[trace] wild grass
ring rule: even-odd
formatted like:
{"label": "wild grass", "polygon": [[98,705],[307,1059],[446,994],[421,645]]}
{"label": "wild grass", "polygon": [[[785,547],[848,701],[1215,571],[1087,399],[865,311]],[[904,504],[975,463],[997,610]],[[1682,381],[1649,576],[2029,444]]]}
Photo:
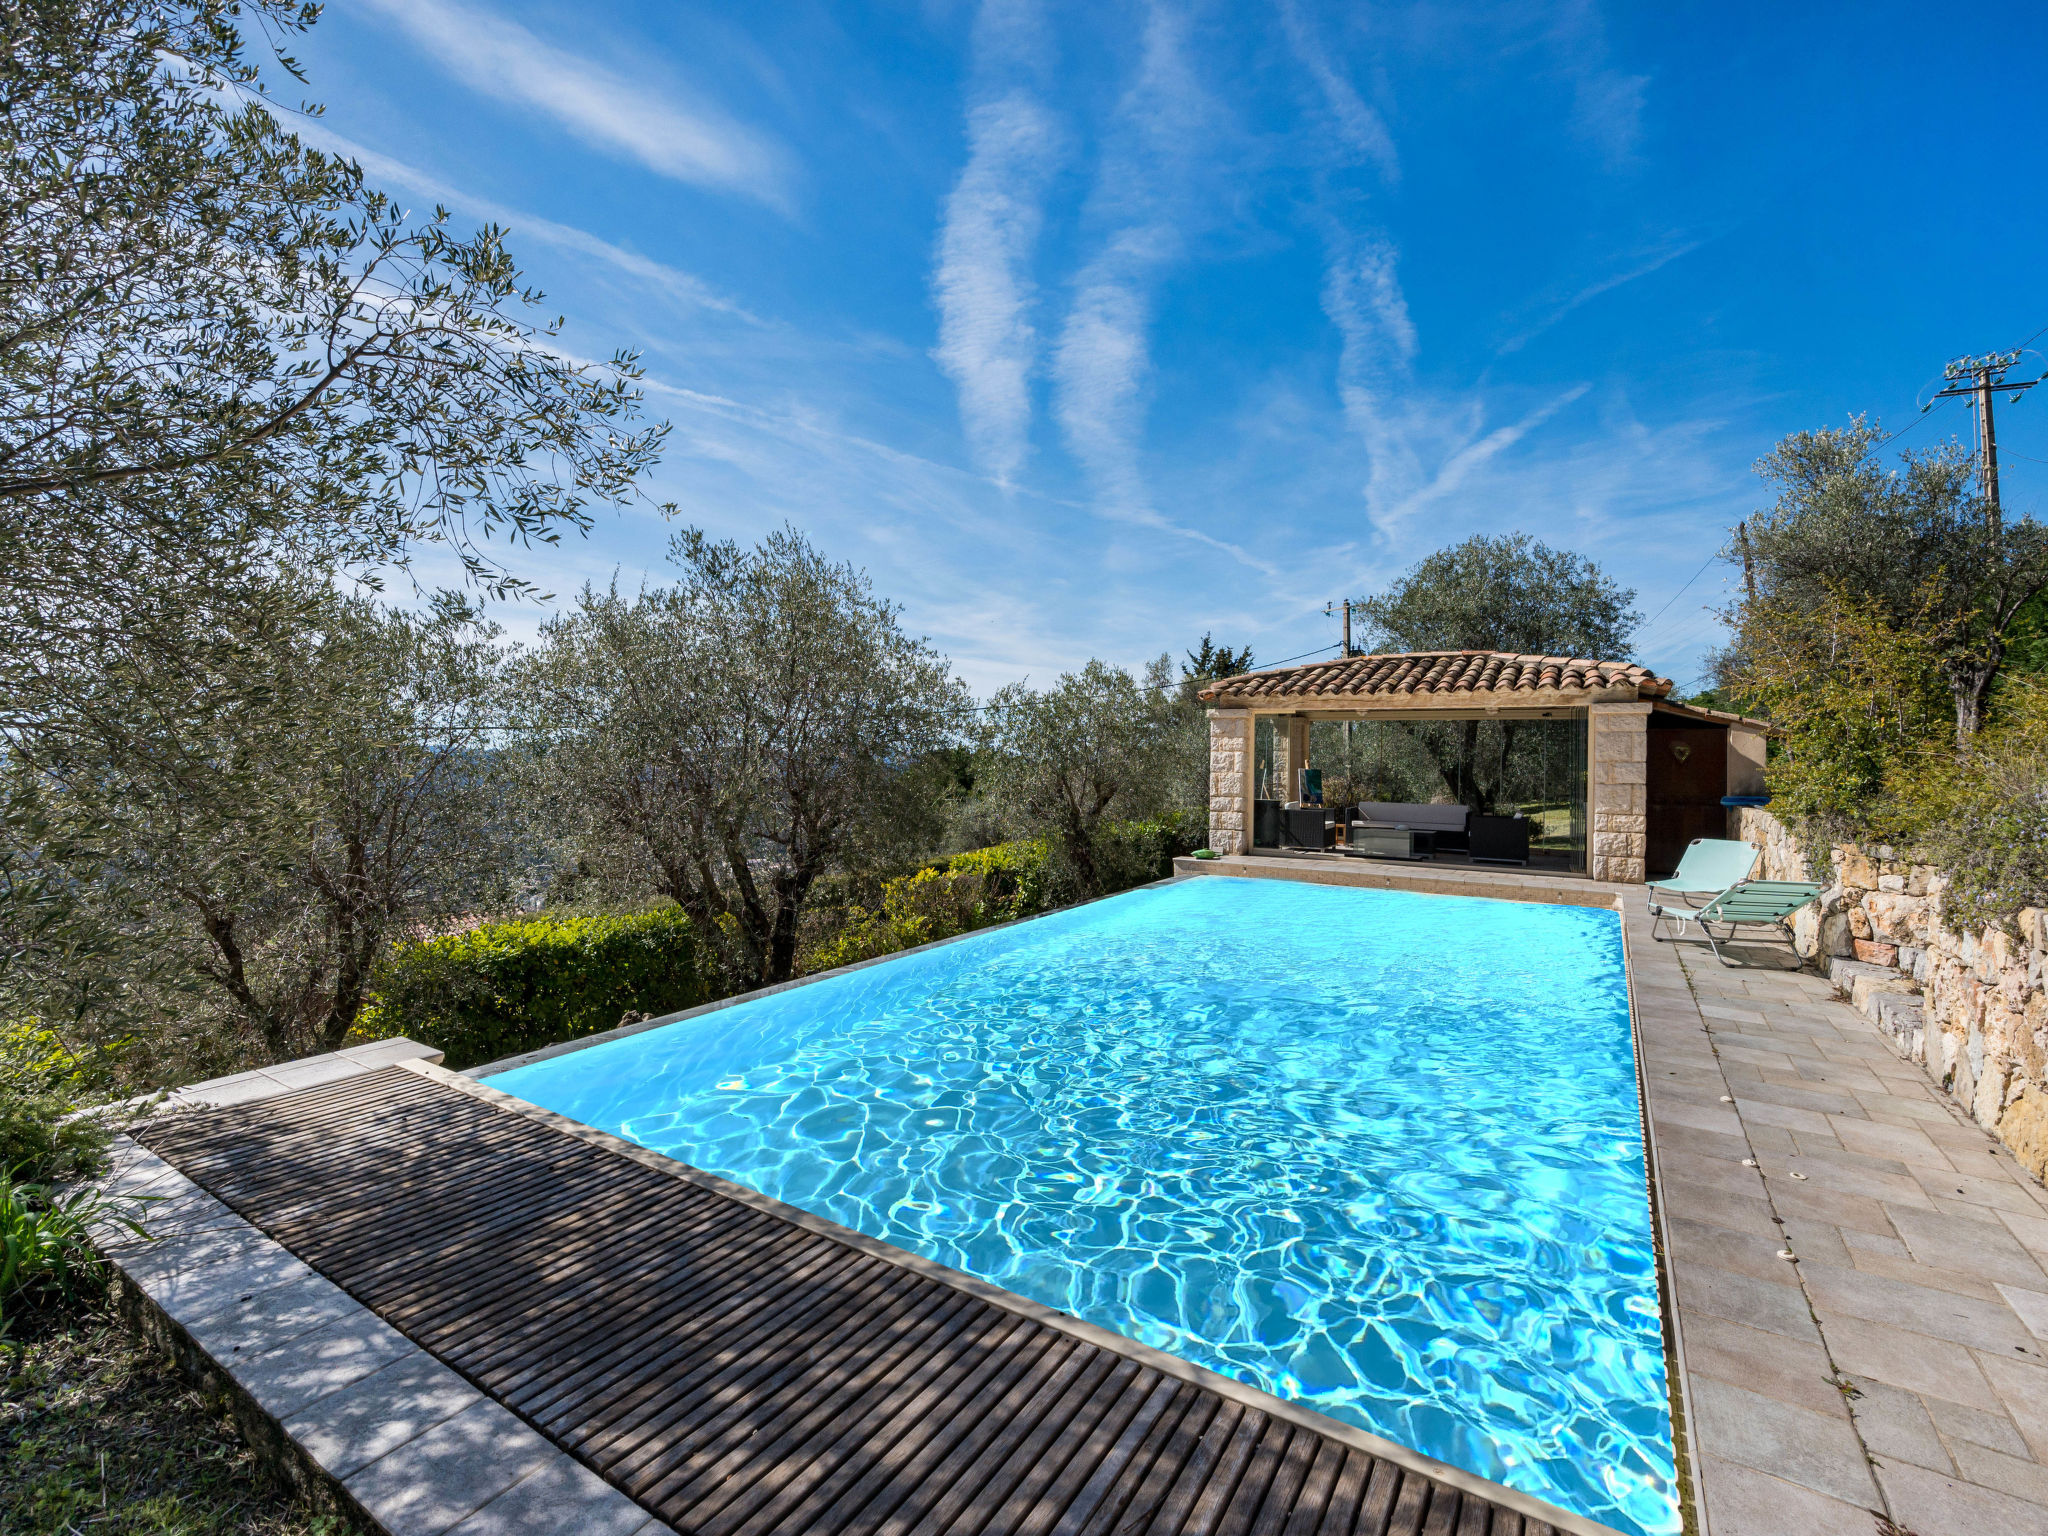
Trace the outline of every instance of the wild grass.
{"label": "wild grass", "polygon": [[0,1354],[0,1530],[12,1536],[331,1536],[373,1536],[367,1525],[313,1511],[302,1498],[272,1480],[220,1410],[126,1329],[96,1292],[83,1288],[71,1305],[43,1305],[20,1316],[15,1338]]}

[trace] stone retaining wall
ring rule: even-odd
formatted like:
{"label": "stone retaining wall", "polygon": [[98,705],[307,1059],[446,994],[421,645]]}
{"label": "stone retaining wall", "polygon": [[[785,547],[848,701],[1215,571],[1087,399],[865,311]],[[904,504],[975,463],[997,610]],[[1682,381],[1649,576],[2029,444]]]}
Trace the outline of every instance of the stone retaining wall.
{"label": "stone retaining wall", "polygon": [[2016,914],[2013,934],[1994,927],[1963,935],[1941,922],[1942,873],[1890,847],[1833,846],[1828,871],[1815,872],[1792,832],[1765,810],[1741,810],[1737,835],[1763,848],[1762,878],[1815,881],[1827,887],[1820,903],[1796,914],[1793,941],[1801,956],[1825,970],[1858,1009],[1876,1021],[1896,1051],[1922,1066],[1977,1122],[1998,1136],[2037,1178],[2048,1178],[2048,930],[2048,912],[2033,907]]}

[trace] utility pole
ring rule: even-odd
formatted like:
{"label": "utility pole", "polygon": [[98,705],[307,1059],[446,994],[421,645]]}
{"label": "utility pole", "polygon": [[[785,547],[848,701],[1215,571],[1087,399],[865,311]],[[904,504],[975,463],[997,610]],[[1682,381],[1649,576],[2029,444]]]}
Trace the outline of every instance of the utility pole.
{"label": "utility pole", "polygon": [[[1355,655],[1352,636],[1352,621],[1353,603],[1351,599],[1341,600],[1342,614],[1342,654],[1346,659]],[[1353,773],[1353,722],[1347,719],[1343,724],[1345,774],[1348,779]],[[1325,616],[1334,616],[1339,603],[1335,599],[1325,607]]]}
{"label": "utility pole", "polygon": [[[1353,604],[1351,600],[1342,600],[1342,654],[1348,658],[1355,654],[1352,637],[1352,620]],[[1325,616],[1336,616],[1339,605],[1338,601],[1334,600],[1325,607]]]}
{"label": "utility pole", "polygon": [[2004,374],[2018,363],[2021,353],[2017,350],[1978,357],[1965,356],[1948,363],[1943,376],[1950,386],[1931,398],[1973,397],[1977,417],[1980,487],[1986,507],[1986,523],[1994,534],[2000,532],[2001,510],[1993,408],[1994,393],[2005,392],[2012,402],[2042,379],[2013,383],[2004,382]]}

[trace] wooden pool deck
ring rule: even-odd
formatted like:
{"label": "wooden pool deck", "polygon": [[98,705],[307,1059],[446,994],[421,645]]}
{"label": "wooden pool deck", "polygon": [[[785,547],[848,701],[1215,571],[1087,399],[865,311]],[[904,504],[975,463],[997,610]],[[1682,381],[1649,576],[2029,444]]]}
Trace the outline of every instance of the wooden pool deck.
{"label": "wooden pool deck", "polygon": [[[659,1521],[694,1536],[814,1533],[916,1536],[1548,1536],[1608,1529],[1491,1483],[417,1061],[262,1100],[168,1117],[138,1134],[149,1151]],[[540,1516],[475,1529],[578,1529],[576,1522]]]}

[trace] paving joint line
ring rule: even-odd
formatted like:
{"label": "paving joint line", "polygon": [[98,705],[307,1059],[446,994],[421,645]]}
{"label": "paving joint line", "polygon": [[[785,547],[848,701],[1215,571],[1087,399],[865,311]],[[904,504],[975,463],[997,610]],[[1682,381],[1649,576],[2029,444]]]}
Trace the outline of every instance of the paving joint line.
{"label": "paving joint line", "polygon": [[[1779,1210],[1768,1173],[1751,1136],[1749,1123],[1737,1104],[1737,1119],[1774,1224],[1779,1228],[1783,1254],[1787,1256],[1831,1375],[1831,1384],[1842,1394],[1850,1429],[1871,1473],[1870,1482],[1881,1507],[1871,1512],[1896,1531],[1905,1532],[1892,1507],[1889,1493],[1876,1473],[1883,1465],[1872,1450],[1852,1405],[1860,1391],[1842,1369],[1831,1346],[1802,1267],[1802,1263]],[[1737,1099],[1720,1066],[1723,1056],[1712,1025],[1702,1007],[1701,1024],[1732,1104]],[[1701,1000],[1684,951],[1673,951],[1697,1008]]]}

